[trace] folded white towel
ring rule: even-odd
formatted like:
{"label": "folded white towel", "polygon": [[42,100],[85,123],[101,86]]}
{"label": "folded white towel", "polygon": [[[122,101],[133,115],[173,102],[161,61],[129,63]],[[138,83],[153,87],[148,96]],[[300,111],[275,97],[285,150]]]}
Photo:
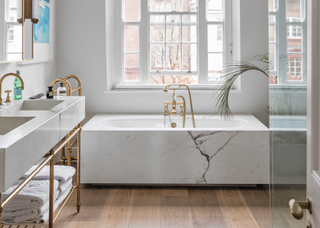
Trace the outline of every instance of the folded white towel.
{"label": "folded white towel", "polygon": [[[61,203],[63,202],[70,192],[72,188],[72,183],[58,198],[55,202],[54,205],[54,211],[58,208]],[[43,213],[41,222],[45,222],[44,223],[48,221],[49,219],[49,209],[47,212]]]}
{"label": "folded white towel", "polygon": [[70,186],[71,184],[72,186],[73,178],[70,178],[70,179],[65,182],[66,183],[60,183],[59,181],[59,188],[60,194],[66,191]]}
{"label": "folded white towel", "polygon": [[[49,180],[32,180],[20,191],[18,195],[14,197],[14,199],[7,205],[5,209],[13,206],[20,205],[30,205],[30,204],[39,206],[40,207],[44,205],[49,199]],[[21,179],[12,186],[4,193],[2,193],[1,199],[3,200],[8,197],[11,193],[23,180],[21,180]],[[58,195],[55,190],[58,190],[59,184],[58,180],[54,180],[54,191],[57,198],[59,196]]]}
{"label": "folded white towel", "polygon": [[[77,170],[73,167],[67,166],[63,166],[55,165],[54,168],[54,178],[60,182],[60,184],[63,184],[64,183],[72,177],[73,177],[76,171]],[[50,168],[49,166],[45,166],[33,179],[34,180],[49,180]],[[27,178],[38,166],[35,165],[24,174],[22,178]]]}
{"label": "folded white towel", "polygon": [[[4,224],[35,223],[46,222],[49,217],[49,175],[50,171],[49,166],[45,166],[23,189],[6,207],[2,216],[2,220]],[[54,201],[54,211],[58,207],[68,194],[72,187],[72,178],[76,172],[75,168],[67,166],[54,166]],[[2,201],[26,178],[38,167],[34,165],[23,177],[4,193],[2,195]]]}
{"label": "folded white towel", "polygon": [[[6,224],[37,224],[43,222],[47,222],[49,218],[49,201],[47,204],[43,206],[40,210],[33,208],[31,208],[19,211],[14,212],[14,216],[13,216],[9,218],[3,219],[3,223]],[[55,211],[67,196],[69,193],[73,185],[69,185],[66,191],[62,192],[56,200],[55,199],[54,206],[54,211]]]}
{"label": "folded white towel", "polygon": [[[32,218],[36,218],[40,216],[48,209],[49,205],[49,180],[33,180],[28,183],[14,199],[6,206],[2,215],[2,220],[4,224],[10,224],[19,223],[28,219]],[[59,184],[58,180],[54,180],[54,190],[55,192],[54,197],[55,201],[59,196],[60,192],[58,188]],[[9,188],[3,195],[5,199],[23,180],[19,180],[15,185]]]}

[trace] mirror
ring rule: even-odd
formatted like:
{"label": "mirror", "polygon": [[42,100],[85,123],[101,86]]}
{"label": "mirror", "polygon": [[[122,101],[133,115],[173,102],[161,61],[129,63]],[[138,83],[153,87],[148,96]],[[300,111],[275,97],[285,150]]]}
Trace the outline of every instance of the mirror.
{"label": "mirror", "polygon": [[1,0],[0,3],[0,63],[5,62],[18,61],[22,61],[22,49],[23,39],[22,24],[18,23],[17,18],[18,20],[18,0]]}
{"label": "mirror", "polygon": [[23,56],[22,56],[24,61],[31,60],[33,59],[33,24],[30,19],[26,19],[23,25],[23,33],[24,37],[23,38]]}

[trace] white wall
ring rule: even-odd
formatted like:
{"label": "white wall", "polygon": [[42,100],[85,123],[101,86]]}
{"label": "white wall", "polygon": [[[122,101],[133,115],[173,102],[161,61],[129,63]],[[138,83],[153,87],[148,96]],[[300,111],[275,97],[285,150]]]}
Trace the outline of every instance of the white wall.
{"label": "white wall", "polygon": [[[26,65],[19,65],[16,63],[8,63],[0,64],[0,79],[4,74],[11,73],[16,73],[16,70],[20,70],[20,75],[25,83],[25,88],[22,92],[24,99],[36,94],[41,93],[41,92],[45,93],[49,84],[55,79],[56,61],[51,61],[49,62],[41,63]],[[4,80],[2,87],[2,98],[6,98],[5,90],[13,90],[14,77],[9,77]],[[10,96],[13,97],[13,91]]]}
{"label": "white wall", "polygon": [[[171,99],[170,94],[159,91],[147,93],[143,92],[110,92],[106,93],[107,89],[106,74],[107,74],[106,57],[106,23],[105,2],[109,0],[96,0],[92,1],[82,0],[63,0],[56,3],[57,14],[56,21],[56,69],[57,77],[64,77],[69,74],[74,74],[80,77],[83,83],[83,94],[86,96],[87,120],[97,113],[163,113],[163,101]],[[234,40],[234,54],[236,60],[250,61],[254,55],[268,53],[268,0],[235,0],[233,12],[236,23],[233,34]],[[231,110],[235,113],[252,113],[265,124],[268,126],[268,115],[266,111],[268,104],[268,78],[258,73],[248,73],[242,77],[241,86],[242,93],[232,93],[230,99],[230,104]],[[212,92],[206,93],[199,93],[193,92],[194,111],[197,113],[214,113],[214,99],[212,99]]]}
{"label": "white wall", "polygon": [[[47,87],[55,77],[55,62],[42,63],[29,65],[20,66],[16,63],[12,63],[0,64],[0,78],[7,73],[15,73],[16,70],[20,70],[20,74],[23,80],[25,85],[25,90],[21,92],[23,93],[23,98],[27,98],[35,94],[46,91]],[[5,90],[13,90],[14,77],[9,77],[4,80],[2,87],[2,98],[6,98]],[[13,91],[10,95],[13,96]]]}

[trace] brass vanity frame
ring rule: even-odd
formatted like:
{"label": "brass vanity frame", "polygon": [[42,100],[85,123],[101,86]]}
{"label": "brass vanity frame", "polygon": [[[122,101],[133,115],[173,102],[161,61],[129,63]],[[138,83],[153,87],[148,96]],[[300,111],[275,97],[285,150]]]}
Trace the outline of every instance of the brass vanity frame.
{"label": "brass vanity frame", "polygon": [[[79,213],[81,205],[80,198],[80,166],[81,144],[81,133],[82,129],[81,124],[78,124],[76,128],[73,129],[73,132],[68,134],[64,139],[60,141],[61,143],[57,149],[52,148],[48,154],[43,162],[23,181],[2,203],[1,198],[1,192],[0,195],[0,225],[1,227],[2,215],[4,209],[13,199],[32,179],[34,177],[39,173],[44,166],[48,163],[50,164],[50,170],[49,205],[49,228],[53,228],[53,224],[60,214],[67,202],[71,196],[75,189],[77,189],[77,202],[76,206]],[[54,165],[55,157],[59,151],[63,149],[67,143],[71,141],[77,134],[77,158],[78,156],[77,163],[77,185],[73,186],[65,200],[60,209],[57,213],[55,219],[54,216],[54,174]]]}
{"label": "brass vanity frame", "polygon": [[[75,75],[69,75],[63,79],[62,78],[54,80],[51,84],[52,87],[55,83],[60,82],[64,83],[64,85],[67,85],[68,89],[67,96],[71,96],[74,93],[78,91],[78,96],[82,96],[82,83],[80,79]],[[72,161],[77,160],[77,157],[73,157],[71,156],[72,152],[72,149],[77,142],[77,140],[76,138],[73,142],[69,141],[67,145],[67,150],[68,156],[65,155],[65,149],[64,147],[62,148],[61,159],[60,161],[61,165],[65,165],[65,161],[67,161],[67,165],[70,166]],[[78,81],[78,87],[74,89],[72,89],[70,84],[68,80],[72,78]],[[70,136],[71,132],[67,135]],[[54,92],[57,92],[57,90],[54,90]]]}

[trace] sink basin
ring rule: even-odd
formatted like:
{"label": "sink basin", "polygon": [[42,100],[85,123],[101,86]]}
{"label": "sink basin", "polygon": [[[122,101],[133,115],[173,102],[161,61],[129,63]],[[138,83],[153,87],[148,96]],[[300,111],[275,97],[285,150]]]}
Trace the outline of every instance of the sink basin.
{"label": "sink basin", "polygon": [[63,100],[26,100],[24,101],[23,101],[21,106],[20,109],[20,110],[39,111],[47,111],[58,105],[63,102],[65,101]]}
{"label": "sink basin", "polygon": [[4,135],[18,127],[26,123],[34,118],[35,117],[0,117],[0,135]]}

